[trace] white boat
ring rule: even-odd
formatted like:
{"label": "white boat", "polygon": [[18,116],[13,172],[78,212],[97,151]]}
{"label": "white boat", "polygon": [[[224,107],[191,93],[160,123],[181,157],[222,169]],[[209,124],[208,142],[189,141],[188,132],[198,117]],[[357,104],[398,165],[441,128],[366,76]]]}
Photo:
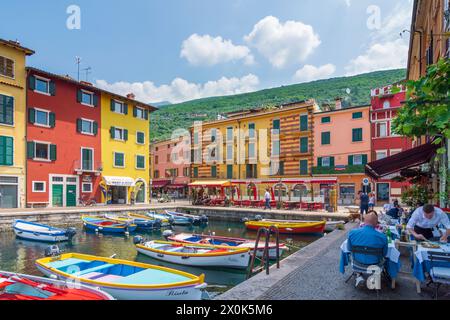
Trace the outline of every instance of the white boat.
{"label": "white boat", "polygon": [[46,242],[58,242],[67,241],[71,240],[76,233],[74,228],[63,229],[26,221],[22,220],[15,220],[13,226],[14,231],[17,237],[29,240],[39,241]]}
{"label": "white boat", "polygon": [[142,243],[143,244],[136,244],[137,251],[143,254],[151,257],[155,259],[167,262],[184,265],[202,267],[224,267],[242,269],[247,269],[250,259],[249,248],[242,248],[219,246],[198,244],[180,243],[164,241],[159,241],[155,240]]}

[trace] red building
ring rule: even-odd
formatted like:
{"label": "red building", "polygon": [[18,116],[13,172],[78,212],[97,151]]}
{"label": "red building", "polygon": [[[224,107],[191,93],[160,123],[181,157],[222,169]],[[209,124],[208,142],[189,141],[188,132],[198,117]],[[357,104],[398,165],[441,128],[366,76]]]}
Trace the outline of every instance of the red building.
{"label": "red building", "polygon": [[99,203],[101,192],[99,186],[102,167],[101,158],[101,139],[100,135],[101,119],[100,93],[88,83],[76,81],[69,77],[60,76],[32,68],[27,68],[27,78],[28,82],[27,97],[27,205],[70,206],[76,206],[81,198],[88,199],[95,198]]}
{"label": "red building", "polygon": [[[392,132],[392,121],[396,116],[398,109],[402,106],[402,102],[406,100],[406,89],[403,85],[399,86],[400,92],[392,93],[393,86],[384,87],[371,90],[371,110],[370,114],[372,139],[372,157],[373,161],[385,158],[412,148],[412,143],[411,139],[402,136],[396,135]],[[375,182],[375,192],[378,205],[400,198],[402,189],[408,185],[407,183],[402,183],[389,180],[394,177],[386,177]]]}

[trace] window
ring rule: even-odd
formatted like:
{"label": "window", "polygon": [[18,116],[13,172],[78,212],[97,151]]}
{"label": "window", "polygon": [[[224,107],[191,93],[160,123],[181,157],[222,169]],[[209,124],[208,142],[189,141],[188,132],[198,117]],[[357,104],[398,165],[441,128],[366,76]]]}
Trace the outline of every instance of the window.
{"label": "window", "polygon": [[217,130],[215,129],[211,129],[211,142],[215,142],[217,138]]}
{"label": "window", "polygon": [[390,107],[390,102],[387,100],[383,102],[383,108],[385,109],[389,109]]}
{"label": "window", "polygon": [[11,166],[13,165],[14,157],[14,141],[12,137],[2,136],[0,136],[0,165],[5,166]]}
{"label": "window", "polygon": [[300,175],[308,175],[308,160],[300,160],[299,167],[300,165]]}
{"label": "window", "polygon": [[211,166],[211,177],[215,178],[216,176],[217,178],[217,166]]}
{"label": "window", "polygon": [[34,192],[41,193],[46,192],[46,182],[40,181],[33,181],[32,184],[32,191]]}
{"label": "window", "polygon": [[275,156],[279,156],[280,154],[280,141],[278,140],[273,140],[272,143],[272,155]]}
{"label": "window", "polygon": [[250,123],[249,126],[249,138],[252,139],[256,137],[255,126],[255,124],[254,123]]}
{"label": "window", "polygon": [[318,158],[318,166],[321,167],[334,167],[334,157],[321,157],[323,158]]}
{"label": "window", "polygon": [[248,158],[251,159],[255,158],[256,156],[255,147],[255,143],[249,143],[248,146]]}
{"label": "window", "polygon": [[111,138],[116,140],[123,141],[127,141],[128,139],[128,130],[121,128],[111,127]]}
{"label": "window", "polygon": [[285,170],[284,169],[285,165],[284,167],[285,164],[284,161],[280,161],[279,164],[278,176],[279,175],[284,175]]}
{"label": "window", "polygon": [[273,125],[273,134],[275,134],[279,133],[280,129],[280,121],[279,119],[275,119],[275,121],[274,119],[272,123]]}
{"label": "window", "polygon": [[115,112],[116,113],[123,114],[127,114],[128,113],[128,109],[127,105],[122,102],[115,100],[111,100],[111,111]]}
{"label": "window", "polygon": [[91,193],[92,191],[93,187],[92,183],[82,183],[82,193]]}
{"label": "window", "polygon": [[392,156],[401,152],[402,152],[402,149],[391,149],[390,152],[390,156]]}
{"label": "window", "polygon": [[155,170],[154,173],[154,178],[159,178],[160,175],[159,170]]}
{"label": "window", "polygon": [[14,61],[11,59],[5,58],[7,57],[0,56],[0,75],[11,78],[15,78]]}
{"label": "window", "polygon": [[352,129],[352,141],[355,142],[359,142],[363,141],[362,132],[363,129],[361,128],[355,128],[357,129]]}
{"label": "window", "polygon": [[361,112],[354,112],[352,115],[352,119],[361,119],[363,117],[363,113]]}
{"label": "window", "polygon": [[155,156],[155,161],[154,159],[156,165],[157,163],[158,165],[159,159],[159,157],[157,156]]}
{"label": "window", "polygon": [[302,137],[300,140],[300,153],[307,153],[308,151],[308,137]]}
{"label": "window", "polygon": [[193,170],[193,176],[194,178],[198,178],[198,167],[194,167]]}
{"label": "window", "polygon": [[330,143],[330,132],[322,132],[321,135],[321,144],[324,145],[329,145]]}
{"label": "window", "polygon": [[145,169],[145,156],[141,155],[136,155],[136,169]]}
{"label": "window", "polygon": [[387,157],[387,151],[385,150],[381,151],[376,151],[376,160],[379,160]]}
{"label": "window", "polygon": [[51,128],[55,127],[55,115],[54,113],[47,110],[31,108],[29,109],[28,110],[29,122],[37,126],[47,127]]}
{"label": "window", "polygon": [[81,103],[91,106],[95,105],[94,104],[94,94],[92,93],[87,92],[82,90],[81,93]]}
{"label": "window", "polygon": [[116,152],[114,152],[114,167],[123,168],[125,167],[125,157],[124,153]]}
{"label": "window", "polygon": [[190,175],[190,169],[189,167],[185,167],[184,169],[183,167],[183,176],[185,177],[189,177]]}
{"label": "window", "polygon": [[93,149],[87,148],[82,148],[81,151],[82,161],[82,165],[81,169],[85,171],[93,171],[93,153],[94,153]]}
{"label": "window", "polygon": [[325,124],[326,123],[330,123],[331,121],[331,119],[328,115],[328,117],[322,117],[321,119],[321,123]]}
{"label": "window", "polygon": [[57,146],[49,143],[43,142],[38,142],[30,141],[28,142],[27,143],[27,157],[28,159],[49,161],[56,161],[57,157]]}
{"label": "window", "polygon": [[353,165],[362,165],[363,163],[362,155],[354,155],[353,158]]}
{"label": "window", "polygon": [[196,146],[199,142],[199,134],[198,132],[194,132],[194,143]]}
{"label": "window", "polygon": [[227,130],[227,141],[233,141],[233,127],[228,127]]}
{"label": "window", "polygon": [[146,120],[148,119],[148,111],[146,109],[138,107],[134,107],[133,110],[133,115],[134,117],[139,119]]}
{"label": "window", "polygon": [[308,129],[308,115],[301,115],[300,118],[300,131],[307,131]]}
{"label": "window", "polygon": [[42,92],[40,93],[50,94],[50,80],[48,80],[41,78],[37,78],[36,76],[35,81],[35,91]]}
{"label": "window", "polygon": [[49,144],[37,143],[35,145],[35,158],[38,159],[43,159],[48,160],[49,158]]}
{"label": "window", "polygon": [[233,165],[227,165],[227,179],[233,179]]}
{"label": "window", "polygon": [[137,131],[136,136],[136,142],[137,144],[141,144],[141,145],[145,144],[145,133],[143,132]]}
{"label": "window", "polygon": [[227,160],[231,160],[232,162],[233,158],[233,145],[227,145]]}
{"label": "window", "polygon": [[247,179],[252,178],[257,178],[257,165],[255,164],[247,164],[246,167],[246,177]]}
{"label": "window", "polygon": [[387,135],[387,123],[383,122],[379,123],[378,122],[376,126],[377,128],[377,137],[386,137]]}
{"label": "window", "polygon": [[88,134],[93,135],[94,133],[94,121],[90,120],[82,119],[80,119],[80,132],[84,134]]}
{"label": "window", "polygon": [[48,111],[38,110],[36,108],[35,113],[35,124],[46,126],[50,125],[49,124],[49,113]]}
{"label": "window", "polygon": [[1,95],[0,93],[0,124],[13,125],[14,123],[14,98],[9,96]]}

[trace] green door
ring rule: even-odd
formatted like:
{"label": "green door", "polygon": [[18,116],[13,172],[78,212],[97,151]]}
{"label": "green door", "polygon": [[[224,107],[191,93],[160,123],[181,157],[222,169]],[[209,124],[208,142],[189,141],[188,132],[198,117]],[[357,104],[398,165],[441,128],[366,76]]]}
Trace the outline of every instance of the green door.
{"label": "green door", "polygon": [[76,185],[66,185],[66,206],[68,207],[72,207],[76,206]]}
{"label": "green door", "polygon": [[62,207],[63,205],[63,185],[55,184],[53,184],[52,187],[52,206],[57,207]]}

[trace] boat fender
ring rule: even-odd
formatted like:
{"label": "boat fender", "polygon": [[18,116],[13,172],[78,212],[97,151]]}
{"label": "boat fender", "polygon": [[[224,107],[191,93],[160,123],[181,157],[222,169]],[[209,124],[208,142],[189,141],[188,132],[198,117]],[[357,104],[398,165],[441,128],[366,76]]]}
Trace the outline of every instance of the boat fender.
{"label": "boat fender", "polygon": [[255,218],[256,221],[261,221],[262,220],[262,216],[260,215],[256,215]]}
{"label": "boat fender", "polygon": [[165,239],[167,240],[169,236],[170,237],[173,236],[173,231],[171,230],[164,230],[162,234]]}
{"label": "boat fender", "polygon": [[44,253],[46,257],[52,257],[57,256],[61,254],[61,251],[57,245],[53,245],[46,248]]}
{"label": "boat fender", "polygon": [[142,244],[144,242],[144,238],[143,237],[138,235],[139,236],[135,236],[133,239],[133,244],[137,245],[138,244]]}

